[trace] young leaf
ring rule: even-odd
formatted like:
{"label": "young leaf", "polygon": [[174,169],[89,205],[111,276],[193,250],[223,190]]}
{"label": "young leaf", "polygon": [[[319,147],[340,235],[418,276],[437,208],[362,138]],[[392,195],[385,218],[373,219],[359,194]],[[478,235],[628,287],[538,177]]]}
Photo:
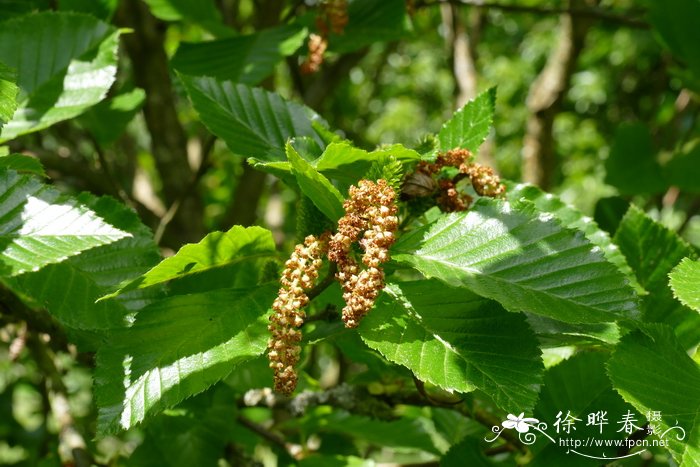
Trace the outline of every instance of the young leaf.
{"label": "young leaf", "polygon": [[626,401],[631,403],[640,413],[659,412],[661,416],[659,427],[655,432],[669,442],[668,448],[678,465],[684,467],[697,466],[700,458],[700,389],[700,366],[690,358],[676,339],[672,329],[662,324],[653,324],[644,327],[641,331],[635,331],[623,337],[608,363],[608,372],[614,387]]}
{"label": "young leaf", "polygon": [[[135,289],[142,289],[196,275],[204,281],[203,273],[219,270],[226,275],[227,286],[232,287],[245,278],[236,276],[254,276],[263,261],[276,256],[275,244],[270,231],[257,226],[249,227],[234,226],[228,232],[213,232],[204,237],[198,244],[186,244],[174,255],[164,260],[144,274],[128,283],[115,292],[104,297],[110,298]],[[239,286],[252,285],[247,283],[239,284]]]}
{"label": "young leaf", "polygon": [[131,235],[106,223],[93,212],[73,199],[61,196],[59,192],[31,176],[19,174],[13,170],[0,169],[0,244],[3,248],[0,254],[0,276],[14,276],[29,271],[36,271],[48,264],[60,262],[87,249],[113,242]]}
{"label": "young leaf", "polygon": [[[283,58],[292,54],[302,45],[307,33],[305,28],[293,24],[269,29],[265,29],[253,34],[237,36],[214,41],[194,43],[182,43],[171,61],[173,67],[185,75],[196,76],[207,76],[249,85],[255,85],[271,74],[276,66]],[[236,53],[232,54],[233,49]]]}
{"label": "young leaf", "polygon": [[295,136],[309,136],[316,140],[321,147],[326,147],[312,126],[312,121],[322,121],[321,117],[307,107],[285,100],[277,94],[229,81],[221,81],[207,77],[192,77],[181,75],[182,80],[193,104],[204,124],[213,133],[223,139],[234,153],[244,156],[253,156],[262,161],[281,161],[285,159],[285,145],[289,139]]}
{"label": "young leaf", "polygon": [[[116,70],[116,55],[119,33],[117,29],[90,16],[74,13],[42,12],[5,21],[0,28],[0,61],[17,70],[17,83],[21,89],[18,108],[13,117],[1,130],[0,141],[11,139],[22,134],[40,130],[60,121],[75,117],[103,99],[114,81]],[[26,57],[34,57],[31,61]]]}
{"label": "young leaf", "polygon": [[643,292],[643,288],[637,281],[633,271],[627,263],[625,257],[620,251],[618,246],[613,243],[608,233],[599,228],[596,222],[573,207],[564,203],[561,199],[554,195],[545,192],[533,185],[519,184],[507,190],[507,199],[514,201],[524,199],[533,203],[539,211],[553,214],[563,225],[569,228],[582,231],[590,242],[600,248],[607,260],[617,266],[637,292]]}
{"label": "young leaf", "polygon": [[185,399],[204,390],[227,376],[236,365],[263,354],[268,338],[266,314],[275,292],[275,284],[256,288],[220,290],[197,294],[175,296],[155,302],[138,313],[131,327],[111,332],[111,340],[99,350],[96,380],[96,396],[99,409],[98,427],[101,433],[130,428],[149,416],[173,406]]}
{"label": "young leaf", "polygon": [[303,159],[298,154],[291,144],[287,143],[286,148],[287,157],[291,165],[292,171],[300,188],[305,195],[311,199],[319,210],[332,221],[336,221],[342,217],[345,212],[343,206],[344,199],[340,192],[334,187],[328,179],[317,171],[313,166]]}
{"label": "young leaf", "polygon": [[621,319],[635,319],[638,313],[636,294],[616,267],[608,262],[598,247],[594,245],[579,232],[565,228],[549,214],[538,213],[532,203],[511,203],[482,197],[469,212],[444,215],[434,222],[403,236],[393,248],[395,261],[413,266],[428,277],[435,277],[454,286],[465,287],[482,296],[496,300],[510,311],[525,311],[572,323],[592,323],[609,322]]}
{"label": "young leaf", "polygon": [[16,83],[17,76],[15,70],[0,62],[0,131],[5,123],[11,119],[17,107],[16,99],[19,89]]}
{"label": "young leaf", "polygon": [[496,98],[496,88],[492,88],[480,94],[453,114],[451,119],[444,124],[438,134],[438,138],[440,145],[440,150],[445,151],[456,148],[462,148],[467,149],[475,153],[481,144],[487,137],[492,123]]}
{"label": "young leaf", "polygon": [[639,282],[649,293],[643,297],[642,308],[644,321],[664,323],[674,328],[682,345],[688,349],[700,342],[700,315],[684,306],[675,299],[668,284],[668,274],[685,256],[693,259],[698,258],[692,247],[672,231],[648,217],[637,207],[631,206],[623,218],[616,232],[614,239],[630,265],[636,273]]}
{"label": "young leaf", "polygon": [[690,258],[684,258],[672,271],[669,275],[670,279],[670,285],[676,298],[688,307],[700,312],[700,262],[691,260]]}
{"label": "young leaf", "polygon": [[388,360],[406,366],[421,380],[429,382],[449,391],[468,392],[478,388],[490,396],[500,408],[515,413],[532,408],[536,400],[543,367],[536,339],[522,315],[508,313],[497,303],[462,290],[449,287],[436,281],[419,281],[390,285],[360,326],[360,334],[367,345],[381,352]]}

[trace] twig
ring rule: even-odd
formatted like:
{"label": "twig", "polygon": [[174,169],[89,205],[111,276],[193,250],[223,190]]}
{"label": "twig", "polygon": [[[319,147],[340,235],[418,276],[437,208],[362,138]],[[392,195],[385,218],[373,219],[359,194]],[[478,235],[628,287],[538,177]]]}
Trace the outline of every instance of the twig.
{"label": "twig", "polygon": [[331,263],[327,274],[320,283],[319,283],[312,289],[306,294],[310,302],[319,295],[328,287],[334,282],[337,269],[336,263]]}
{"label": "twig", "polygon": [[302,449],[300,445],[285,442],[283,437],[266,429],[266,428],[256,423],[241,415],[238,415],[236,419],[238,423],[239,423],[254,433],[278,447],[291,456],[295,457],[300,453]]}
{"label": "twig", "polygon": [[209,156],[213,149],[217,137],[211,136],[205,142],[202,148],[202,155],[200,164],[197,170],[193,175],[187,187],[171,205],[161,219],[154,233],[154,240],[156,244],[159,244],[166,228],[174,218],[182,205],[193,193],[202,178],[210,166],[209,161]]}
{"label": "twig", "polygon": [[92,463],[92,457],[88,450],[85,440],[78,430],[70,411],[67,390],[54,360],[55,356],[51,350],[37,333],[31,332],[28,337],[27,344],[37,364],[48,384],[49,399],[51,410],[59,427],[59,453],[64,465],[73,465],[77,467],[90,467]]}
{"label": "twig", "polygon": [[487,2],[479,0],[424,0],[416,3],[416,8],[421,8],[433,6],[445,3],[466,6],[472,6],[508,12],[519,13],[524,13],[544,15],[552,15],[569,14],[573,16],[584,17],[617,23],[631,28],[642,29],[649,29],[650,25],[642,20],[631,18],[628,15],[615,13],[599,8],[556,7],[531,6],[512,4],[504,4],[496,2]]}

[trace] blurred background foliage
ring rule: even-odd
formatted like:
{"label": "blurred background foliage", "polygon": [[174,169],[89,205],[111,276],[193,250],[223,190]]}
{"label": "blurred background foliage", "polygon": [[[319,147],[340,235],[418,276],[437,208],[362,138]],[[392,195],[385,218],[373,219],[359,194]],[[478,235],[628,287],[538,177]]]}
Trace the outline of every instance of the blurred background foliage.
{"label": "blurred background foliage", "polygon": [[[414,147],[476,93],[497,85],[498,92],[494,130],[478,156],[510,180],[535,182],[596,219],[611,235],[631,201],[700,248],[700,112],[698,63],[700,28],[678,28],[686,37],[676,37],[668,19],[686,17],[700,25],[698,1],[608,0],[386,1],[356,1],[351,4],[383,5],[378,21],[389,26],[331,38],[320,71],[304,76],[298,70],[308,51],[306,44],[280,62],[260,85],[312,107],[341,134],[366,149],[397,141]],[[244,35],[294,21],[314,29],[313,19],[320,0],[0,0],[0,20],[47,9],[84,12],[130,30],[122,38],[117,79],[108,99],[78,118],[11,140],[3,151],[37,155],[55,184],[68,191],[111,195],[128,203],[154,231],[165,255],[215,229],[225,230],[236,224],[261,225],[274,231],[276,243],[288,249],[296,240],[297,194],[273,177],[254,171],[205,130],[189,102],[170,60],[182,45]],[[57,424],[48,416],[47,388],[54,384],[48,374],[60,372],[67,389],[69,409],[84,433],[95,433],[95,409],[91,397],[91,354],[60,355],[55,365],[35,361],[21,326],[7,327],[0,330],[0,465],[57,465]],[[245,448],[230,455],[272,463],[277,456],[248,430],[222,422],[232,409],[225,405],[215,410],[231,387],[270,386],[264,362],[255,360],[231,377],[228,386],[219,386],[162,415],[146,427],[97,441],[88,439],[103,464],[119,464],[130,454],[132,465],[205,465],[203,458],[189,458],[178,449],[169,455],[173,442],[192,446],[192,452],[214,452],[234,439]],[[477,428],[453,411],[426,407],[407,414],[405,434],[416,436],[411,442],[447,446]],[[313,350],[317,377],[333,379],[340,371],[335,347],[324,344]],[[328,414],[324,429],[339,433],[333,452],[341,452],[345,435],[365,443],[350,419]],[[180,172],[164,173],[160,158],[172,153],[190,163]],[[357,342],[344,342],[341,347],[372,369],[373,359],[361,355]],[[255,408],[245,413],[252,421],[270,418],[269,409]],[[395,462],[400,462],[403,445],[393,444]],[[180,424],[188,427],[174,440],[170,437]],[[309,419],[308,434],[316,430],[317,417]],[[393,391],[380,385],[375,391]]]}

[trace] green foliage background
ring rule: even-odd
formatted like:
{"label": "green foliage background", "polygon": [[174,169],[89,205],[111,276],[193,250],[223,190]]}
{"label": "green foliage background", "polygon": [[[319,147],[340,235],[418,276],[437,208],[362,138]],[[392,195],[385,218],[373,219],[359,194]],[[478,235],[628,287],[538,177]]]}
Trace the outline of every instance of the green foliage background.
{"label": "green foliage background", "polygon": [[[340,465],[596,465],[618,456],[610,465],[700,465],[700,145],[700,1],[607,0],[460,2],[348,0],[345,31],[331,33],[319,72],[302,75],[310,34],[321,33],[317,19],[333,1],[221,0],[0,0],[0,465]],[[268,318],[285,259],[304,235],[335,229],[350,187],[363,178],[386,178],[397,189],[418,164],[452,148],[466,148],[501,174],[509,188],[503,199],[479,197],[467,212],[443,213],[428,200],[401,199],[399,237],[386,268],[388,285],[358,330],[344,330],[338,314],[344,303],[337,283],[326,281],[307,310],[298,390],[290,398],[274,395],[266,356]],[[599,449],[576,455],[542,437],[535,443],[501,423],[522,413],[551,425],[562,410],[580,419],[578,437],[597,436],[585,416],[600,409],[610,412],[610,438],[670,439],[668,448]],[[637,418],[638,432],[615,432],[615,423],[625,412]],[[326,265],[320,277],[334,274]]]}

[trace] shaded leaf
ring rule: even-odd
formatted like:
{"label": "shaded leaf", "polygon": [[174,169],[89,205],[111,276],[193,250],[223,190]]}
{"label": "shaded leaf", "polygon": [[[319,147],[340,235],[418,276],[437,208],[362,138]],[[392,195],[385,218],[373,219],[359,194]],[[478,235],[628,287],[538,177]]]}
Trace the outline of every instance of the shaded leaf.
{"label": "shaded leaf", "polygon": [[440,150],[445,151],[456,148],[463,148],[475,153],[481,144],[487,137],[492,124],[496,98],[496,87],[482,93],[455,112],[451,119],[444,123],[438,135]]}
{"label": "shaded leaf", "polygon": [[140,88],[136,88],[130,91],[119,94],[108,100],[100,103],[88,110],[80,119],[81,125],[88,129],[99,143],[103,145],[111,144],[119,138],[133,118],[139,112],[145,101],[145,91]]}
{"label": "shaded leaf", "polygon": [[198,294],[176,296],[155,302],[140,311],[130,327],[111,332],[110,341],[99,350],[96,378],[96,396],[99,409],[98,426],[101,433],[132,427],[152,415],[204,390],[227,376],[236,365],[260,355],[265,351],[268,336],[266,315],[277,286],[270,285],[256,288],[219,290]]}
{"label": "shaded leaf", "polygon": [[46,177],[43,166],[39,160],[35,157],[22,154],[12,154],[0,157],[0,169],[9,169],[22,174],[35,175],[41,177]]}
{"label": "shaded leaf", "polygon": [[609,156],[605,162],[606,175],[605,182],[617,188],[620,193],[626,195],[663,192],[669,186],[660,176],[662,168],[656,160],[656,151],[653,146],[651,135],[647,126],[640,123],[633,124],[624,124],[617,128]]}
{"label": "shaded leaf", "polygon": [[309,136],[316,140],[321,147],[326,146],[311,125],[313,121],[322,121],[321,117],[307,107],[285,100],[277,94],[239,84],[207,77],[190,77],[182,75],[181,78],[196,110],[205,126],[213,133],[223,139],[234,153],[248,157],[253,156],[263,161],[282,161],[286,159],[284,147],[289,139],[296,136]]}
{"label": "shaded leaf", "polygon": [[696,18],[700,17],[700,3],[696,0],[667,0],[663,2],[649,2],[649,19],[662,43],[666,45],[676,57],[683,61],[693,72],[696,77],[700,77],[700,52],[695,45],[700,42],[700,31],[697,27]]}
{"label": "shaded leaf", "polygon": [[[668,326],[653,324],[624,336],[608,363],[608,373],[616,390],[641,413],[660,412],[661,417],[659,434],[666,434],[662,437],[670,443],[668,448],[676,462],[682,467],[700,465],[700,389],[700,366],[689,357],[676,339],[673,332]],[[677,429],[664,433],[676,425],[681,427],[684,433]]]}
{"label": "shaded leaf", "polygon": [[253,34],[237,36],[214,41],[194,43],[182,43],[171,61],[173,67],[185,75],[214,77],[220,80],[228,80],[249,85],[255,85],[271,74],[276,66],[283,58],[292,54],[301,46],[307,34],[306,29],[296,25],[286,25],[280,27],[262,30]]}
{"label": "shaded leaf", "polygon": [[698,258],[692,247],[672,231],[648,217],[640,209],[633,205],[624,216],[614,238],[636,274],[639,282],[649,293],[642,300],[642,316],[645,321],[664,323],[673,327],[684,347],[690,348],[700,342],[700,315],[684,306],[674,298],[668,283],[668,274],[685,256],[693,259]]}
{"label": "shaded leaf", "polygon": [[435,277],[453,286],[465,287],[482,296],[496,300],[510,311],[525,311],[572,323],[596,323],[635,318],[638,312],[636,294],[616,267],[607,261],[601,251],[579,232],[565,228],[550,214],[538,213],[531,203],[511,203],[482,197],[469,212],[443,215],[434,222],[404,235],[393,247],[395,261],[413,266],[428,277]]}
{"label": "shaded leaf", "polygon": [[20,91],[18,107],[11,121],[7,123],[0,134],[0,141],[11,139],[19,135],[43,129],[57,122],[78,116],[91,106],[103,100],[115,78],[119,30],[90,16],[76,13],[44,12],[15,18],[3,23],[0,29],[0,61],[16,69]]}
{"label": "shaded leaf", "polygon": [[700,311],[700,262],[691,260],[690,258],[684,258],[672,271],[669,275],[670,279],[670,285],[676,298],[681,301],[684,305],[697,311]]}
{"label": "shaded leaf", "polygon": [[0,276],[14,276],[29,271],[36,271],[48,264],[60,262],[87,249],[117,241],[131,235],[106,223],[92,211],[73,199],[62,195],[52,187],[42,184],[35,177],[19,174],[13,170],[0,169]]}
{"label": "shaded leaf", "polygon": [[370,314],[361,321],[360,334],[367,345],[381,352],[388,360],[408,367],[420,380],[429,382],[449,391],[468,392],[478,388],[490,396],[499,407],[511,412],[526,410],[534,406],[543,367],[536,339],[522,315],[508,313],[497,303],[462,290],[449,287],[436,281],[421,281],[389,285]]}

